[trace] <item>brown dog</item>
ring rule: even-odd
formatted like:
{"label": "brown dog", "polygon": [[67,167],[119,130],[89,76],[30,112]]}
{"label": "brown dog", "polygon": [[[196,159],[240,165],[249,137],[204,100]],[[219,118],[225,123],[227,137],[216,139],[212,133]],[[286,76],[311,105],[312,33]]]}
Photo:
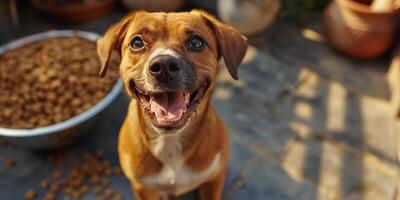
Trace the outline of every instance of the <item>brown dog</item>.
{"label": "brown dog", "polygon": [[168,199],[168,195],[180,195],[197,188],[201,199],[207,200],[220,199],[222,193],[228,157],[228,142],[224,124],[218,116],[211,102],[211,94],[214,89],[217,75],[219,58],[223,57],[230,74],[237,80],[237,69],[245,54],[247,47],[246,39],[235,29],[218,21],[213,17],[204,12],[195,10],[190,12],[174,13],[149,13],[142,11],[132,13],[110,28],[98,42],[98,52],[103,65],[99,75],[104,76],[112,53],[116,50],[121,56],[120,71],[127,93],[132,98],[127,115],[119,134],[119,158],[123,171],[131,182],[134,193],[138,199]]}

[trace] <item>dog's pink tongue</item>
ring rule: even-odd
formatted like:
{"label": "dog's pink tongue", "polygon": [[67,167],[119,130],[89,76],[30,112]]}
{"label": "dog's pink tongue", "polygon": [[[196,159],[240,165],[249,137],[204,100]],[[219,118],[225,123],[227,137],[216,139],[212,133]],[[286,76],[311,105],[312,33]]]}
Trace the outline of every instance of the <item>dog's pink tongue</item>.
{"label": "dog's pink tongue", "polygon": [[178,92],[180,93],[166,93],[158,95],[152,96],[151,95],[150,102],[150,106],[151,112],[155,113],[156,118],[160,122],[167,122],[176,121],[180,119],[181,119],[183,113],[186,112],[186,104],[185,104],[183,92]]}

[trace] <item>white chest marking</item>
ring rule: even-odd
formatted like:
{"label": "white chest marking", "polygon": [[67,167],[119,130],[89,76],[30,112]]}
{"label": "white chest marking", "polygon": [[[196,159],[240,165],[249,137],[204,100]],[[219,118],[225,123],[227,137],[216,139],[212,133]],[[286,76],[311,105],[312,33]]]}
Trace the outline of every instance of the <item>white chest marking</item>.
{"label": "white chest marking", "polygon": [[173,195],[180,195],[194,189],[214,175],[218,172],[220,168],[221,156],[219,152],[215,154],[214,158],[208,168],[200,172],[194,172],[189,168],[184,165],[184,161],[182,155],[182,146],[180,140],[179,134],[175,133],[176,134],[167,135],[157,138],[151,151],[164,165],[162,169],[157,174],[143,178],[139,182],[148,187],[153,187]]}

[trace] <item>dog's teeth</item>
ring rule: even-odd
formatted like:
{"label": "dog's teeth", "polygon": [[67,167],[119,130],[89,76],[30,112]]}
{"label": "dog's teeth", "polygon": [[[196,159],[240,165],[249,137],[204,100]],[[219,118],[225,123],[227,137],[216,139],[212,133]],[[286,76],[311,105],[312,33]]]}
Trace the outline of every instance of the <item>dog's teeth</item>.
{"label": "dog's teeth", "polygon": [[189,103],[190,99],[190,93],[189,92],[185,92],[184,97],[185,103]]}

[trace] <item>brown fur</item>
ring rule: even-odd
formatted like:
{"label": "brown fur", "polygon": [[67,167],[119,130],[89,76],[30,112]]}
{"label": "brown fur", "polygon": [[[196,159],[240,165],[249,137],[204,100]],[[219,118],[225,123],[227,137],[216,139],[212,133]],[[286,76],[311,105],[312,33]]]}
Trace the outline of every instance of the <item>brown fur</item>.
{"label": "brown fur", "polygon": [[[172,48],[196,66],[197,75],[196,88],[207,78],[211,80],[211,85],[197,107],[195,112],[190,118],[187,125],[182,134],[185,138],[182,144],[182,151],[184,162],[193,172],[198,172],[207,168],[213,160],[216,152],[220,152],[223,165],[217,173],[210,177],[198,188],[201,199],[208,200],[221,198],[228,156],[228,141],[224,125],[211,103],[211,94],[215,86],[219,58],[223,57],[228,68],[233,78],[237,79],[237,69],[247,49],[246,39],[233,28],[218,21],[213,17],[202,11],[195,11],[183,13],[150,13],[139,11],[130,14],[108,30],[104,36],[98,42],[98,52],[102,63],[101,76],[105,76],[109,58],[114,50],[121,55],[120,73],[127,92],[132,98],[126,118],[120,131],[118,147],[121,165],[125,174],[131,182],[135,194],[138,199],[160,199],[162,194],[157,188],[146,188],[136,180],[158,173],[163,167],[163,163],[151,153],[152,143],[160,134],[150,128],[151,124],[137,100],[135,95],[129,87],[129,81],[133,79],[139,87],[150,91],[158,89],[152,85],[150,80],[145,79],[142,74],[149,56],[155,49],[163,47]],[[208,45],[201,53],[186,52],[185,43],[190,32],[195,32],[204,38]],[[148,45],[142,52],[132,52],[128,47],[131,40],[136,35],[140,35]]]}

